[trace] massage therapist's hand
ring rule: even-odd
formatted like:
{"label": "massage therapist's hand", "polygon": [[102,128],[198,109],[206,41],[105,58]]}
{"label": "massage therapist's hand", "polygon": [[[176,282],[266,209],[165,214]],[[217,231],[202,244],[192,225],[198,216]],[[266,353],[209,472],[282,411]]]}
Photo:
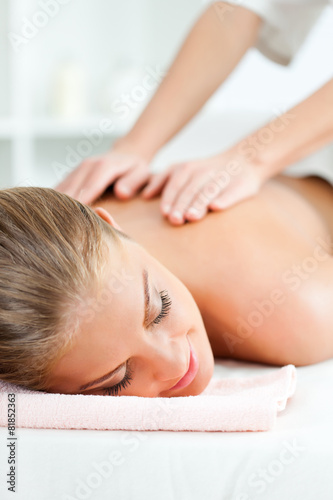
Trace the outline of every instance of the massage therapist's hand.
{"label": "massage therapist's hand", "polygon": [[160,207],[162,214],[166,216],[172,224],[179,225],[183,224],[185,220],[194,221],[202,219],[210,210],[215,211],[228,208],[239,202],[256,194],[264,183],[263,169],[253,162],[248,161],[245,157],[230,150],[212,157],[172,165],[160,173],[152,174],[148,183],[140,195],[147,199],[162,193]]}
{"label": "massage therapist's hand", "polygon": [[54,189],[69,195],[82,203],[89,204],[96,200],[111,184],[115,182],[114,189],[115,196],[121,199],[129,199],[136,194],[139,189],[146,184],[150,175],[149,168],[149,164],[150,158],[144,156],[136,153],[134,149],[115,144],[109,152],[98,156],[89,157],[80,164],[63,180]]}

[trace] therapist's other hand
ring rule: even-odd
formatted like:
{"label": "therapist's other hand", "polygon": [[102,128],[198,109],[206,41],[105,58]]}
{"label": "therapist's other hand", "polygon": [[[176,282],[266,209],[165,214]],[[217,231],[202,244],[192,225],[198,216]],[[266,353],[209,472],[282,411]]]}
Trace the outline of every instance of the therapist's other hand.
{"label": "therapist's other hand", "polygon": [[244,157],[230,150],[209,158],[186,162],[172,165],[160,173],[152,174],[148,183],[141,194],[146,200],[161,193],[162,189],[160,209],[162,213],[172,224],[180,225],[186,221],[196,221],[205,217],[209,210],[216,211],[226,209],[247,198],[254,196],[265,182],[262,168],[253,162],[249,162]]}
{"label": "therapist's other hand", "polygon": [[129,199],[135,195],[140,188],[146,184],[150,176],[149,167],[149,161],[145,158],[132,152],[127,151],[123,148],[119,148],[115,147],[105,154],[88,158],[80,164],[64,179],[54,189],[69,195],[82,203],[89,204],[95,201],[111,184],[115,182],[113,189],[115,196],[124,200]]}

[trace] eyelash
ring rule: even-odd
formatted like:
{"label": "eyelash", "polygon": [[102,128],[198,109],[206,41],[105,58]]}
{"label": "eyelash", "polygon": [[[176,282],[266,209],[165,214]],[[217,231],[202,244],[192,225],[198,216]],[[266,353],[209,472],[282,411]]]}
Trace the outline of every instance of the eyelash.
{"label": "eyelash", "polygon": [[160,292],[159,292],[161,297],[162,303],[162,308],[160,314],[154,319],[153,323],[157,324],[160,323],[163,318],[168,315],[171,307],[172,301],[167,291],[168,290],[164,290]]}
{"label": "eyelash", "polygon": [[120,382],[113,386],[105,388],[102,389],[103,395],[117,395],[121,388],[126,388],[127,385],[130,385],[130,380],[132,380],[132,372],[131,368],[128,363],[126,367],[126,372],[124,377]]}
{"label": "eyelash", "polygon": [[[113,386],[102,389],[103,395],[117,395],[121,388],[125,388],[129,385],[131,380],[133,379],[132,375],[133,375],[131,367],[127,363],[126,371],[125,375],[121,382]],[[153,323],[156,324],[160,323],[164,317],[165,317],[169,314],[172,302],[167,290],[162,290],[164,291],[159,292],[161,297],[162,302],[162,306],[160,314],[153,320]]]}

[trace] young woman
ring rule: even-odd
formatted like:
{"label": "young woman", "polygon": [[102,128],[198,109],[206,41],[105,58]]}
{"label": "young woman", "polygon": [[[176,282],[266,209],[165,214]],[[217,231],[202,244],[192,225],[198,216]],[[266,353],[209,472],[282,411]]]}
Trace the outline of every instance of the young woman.
{"label": "young woman", "polygon": [[259,193],[224,212],[211,212],[200,222],[173,227],[157,211],[158,198],[147,201],[138,196],[124,203],[108,193],[92,209],[65,194],[46,188],[11,188],[0,192],[0,379],[38,390],[74,394],[100,394],[154,397],[200,395],[213,375],[214,355],[279,365],[290,363],[301,365],[319,362],[333,356],[333,271],[332,248],[333,226],[333,188],[327,181],[315,176],[298,179],[279,175],[265,184]]}
{"label": "young woman", "polygon": [[[85,312],[90,321],[86,327],[82,326],[71,349],[54,365],[48,388],[54,391],[138,395],[151,397],[198,394],[205,388],[213,372],[213,355],[280,365],[288,363],[299,365],[317,362],[333,356],[333,272],[331,239],[333,235],[333,191],[329,174],[320,172],[318,164],[300,174],[305,178],[295,178],[280,174],[285,168],[333,140],[333,78],[302,102],[230,148],[211,157],[172,165],[162,173],[151,175],[148,167],[155,154],[187,124],[234,69],[250,47],[257,46],[264,54],[283,64],[289,63],[323,8],[302,1],[292,5],[276,2],[233,2],[211,2],[196,21],[156,92],[131,130],[114,144],[108,153],[86,159],[57,186],[57,190],[87,204],[94,202],[108,186],[114,184],[113,196],[104,199],[97,213],[110,226],[114,225],[112,215],[132,240],[122,238],[122,253],[111,253],[109,268],[115,269],[124,257],[122,285],[119,294],[106,282],[104,294],[111,293],[112,300],[104,305],[92,294],[95,301]],[[145,329],[143,317],[145,268],[148,272],[151,308]],[[117,368],[118,372],[102,381],[90,383]],[[148,73],[144,81],[152,88]]]}

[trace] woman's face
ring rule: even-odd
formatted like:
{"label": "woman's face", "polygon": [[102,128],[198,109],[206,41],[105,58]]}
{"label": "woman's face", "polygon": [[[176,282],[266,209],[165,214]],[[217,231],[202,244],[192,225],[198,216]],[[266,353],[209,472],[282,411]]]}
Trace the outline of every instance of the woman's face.
{"label": "woman's face", "polygon": [[[105,281],[96,297],[89,297],[89,303],[83,312],[86,316],[70,350],[58,361],[51,374],[47,391],[74,394],[117,395],[152,397],[186,396],[199,394],[206,388],[213,374],[214,358],[200,312],[189,290],[170,272],[137,243],[122,238],[122,248],[115,245],[109,246],[110,256],[105,273]],[[120,229],[106,210],[99,207],[94,209],[106,222]],[[179,388],[172,388],[184,377]],[[190,355],[190,348],[195,354]],[[114,375],[106,376],[113,371]],[[102,378],[101,382],[93,382]]]}

